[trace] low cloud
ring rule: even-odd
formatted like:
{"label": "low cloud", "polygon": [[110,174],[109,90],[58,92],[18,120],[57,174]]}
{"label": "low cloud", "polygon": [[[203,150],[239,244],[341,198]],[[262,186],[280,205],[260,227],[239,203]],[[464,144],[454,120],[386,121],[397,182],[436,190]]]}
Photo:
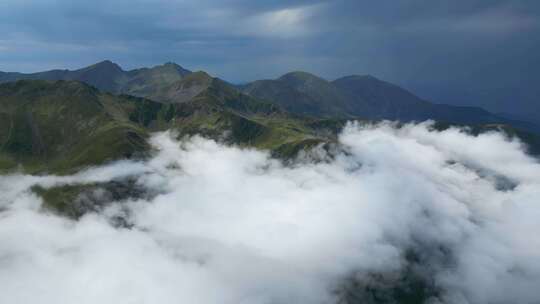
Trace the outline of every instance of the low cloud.
{"label": "low cloud", "polygon": [[[0,178],[0,303],[249,303],[331,303],[349,301],[369,288],[394,296],[393,290],[410,281],[421,284],[404,287],[425,289],[424,299],[436,303],[534,303],[540,300],[536,286],[540,286],[540,241],[534,233],[540,230],[540,163],[524,153],[521,143],[496,133],[470,136],[458,129],[434,132],[428,124],[408,125],[398,128],[391,124],[368,126],[350,124],[342,133],[339,140],[343,150],[326,162],[299,161],[286,166],[265,152],[225,145],[199,137],[176,141],[170,133],[155,134],[151,143],[160,151],[147,162],[122,161],[66,177],[13,175]],[[151,198],[129,199],[112,203],[100,212],[87,214],[76,222],[40,209],[41,199],[30,190],[35,184],[45,188],[61,185],[102,182],[136,177],[136,184],[157,194]],[[121,215],[129,225],[119,227],[110,220]]]}

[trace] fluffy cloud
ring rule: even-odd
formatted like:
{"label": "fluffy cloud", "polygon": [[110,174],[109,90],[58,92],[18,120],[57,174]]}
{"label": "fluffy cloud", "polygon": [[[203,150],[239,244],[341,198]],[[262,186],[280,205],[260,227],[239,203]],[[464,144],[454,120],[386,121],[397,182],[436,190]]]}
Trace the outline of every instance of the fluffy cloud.
{"label": "fluffy cloud", "polygon": [[[397,127],[390,124],[363,127],[351,123],[341,134],[340,141],[343,150],[324,162],[312,162],[307,157],[287,166],[259,151],[228,146],[198,137],[177,142],[167,133],[157,134],[151,141],[160,151],[148,162],[119,162],[66,177],[13,175],[0,177],[0,303],[167,303],[184,302],[207,303],[331,303],[363,291],[367,285],[391,294],[391,288],[412,275],[430,290],[430,300],[446,303],[531,303],[539,300],[536,286],[540,285],[540,241],[532,232],[539,231],[540,164],[522,151],[521,144],[494,133],[472,137],[458,130],[434,131],[426,124]],[[100,212],[87,214],[76,222],[40,209],[41,199],[29,190],[35,184],[43,187],[119,180],[136,177],[136,184],[157,194],[148,199],[130,199],[113,203]],[[124,216],[128,225],[118,227],[110,222],[117,216]]]}

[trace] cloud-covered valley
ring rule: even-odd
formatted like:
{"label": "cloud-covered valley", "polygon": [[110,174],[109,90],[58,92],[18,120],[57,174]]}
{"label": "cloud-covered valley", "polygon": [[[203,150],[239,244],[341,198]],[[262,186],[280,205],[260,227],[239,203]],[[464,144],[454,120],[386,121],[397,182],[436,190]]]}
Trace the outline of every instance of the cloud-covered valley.
{"label": "cloud-covered valley", "polygon": [[[412,297],[434,303],[540,303],[540,163],[526,154],[521,143],[494,132],[473,136],[456,128],[436,132],[430,124],[410,124],[398,127],[389,123],[367,126],[350,123],[339,136],[339,150],[330,152],[321,148],[286,165],[266,152],[227,145],[199,137],[186,138],[178,142],[170,132],[156,134],[151,140],[157,151],[154,157],[146,161],[120,161],[67,176],[33,176],[18,174],[0,176],[0,303],[390,303]],[[130,180],[147,194],[114,201],[95,189],[93,196],[111,200],[96,212],[90,212],[75,220],[42,208],[42,199],[31,189],[126,180]],[[316,162],[310,154],[318,154]]]}

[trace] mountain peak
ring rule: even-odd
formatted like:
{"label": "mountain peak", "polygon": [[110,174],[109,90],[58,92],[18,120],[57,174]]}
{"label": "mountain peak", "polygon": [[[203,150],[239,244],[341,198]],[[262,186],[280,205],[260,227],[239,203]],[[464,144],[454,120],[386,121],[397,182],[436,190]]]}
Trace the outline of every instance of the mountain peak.
{"label": "mountain peak", "polygon": [[163,64],[165,66],[170,66],[178,68],[182,68],[181,66],[174,62],[173,62],[170,61]]}
{"label": "mountain peak", "polygon": [[176,72],[183,77],[185,77],[187,75],[192,73],[191,71],[184,68],[176,63],[172,62],[167,62],[163,64],[155,66],[151,69],[156,70],[165,70],[174,71]]}
{"label": "mountain peak", "polygon": [[123,69],[117,64],[109,60],[106,60],[99,62],[90,66],[84,69],[90,70],[91,69],[95,70],[96,69],[107,71],[116,72],[123,72]]}
{"label": "mountain peak", "polygon": [[98,65],[115,65],[115,63],[110,60],[105,60],[101,61],[95,64]]}
{"label": "mountain peak", "polygon": [[290,80],[305,81],[311,79],[316,79],[323,80],[322,78],[311,73],[303,71],[294,71],[283,75],[278,79],[281,80]]}
{"label": "mountain peak", "polygon": [[339,81],[382,81],[374,76],[369,74],[362,75],[358,75],[354,74],[355,75],[350,75],[339,78],[334,81],[334,82]]}

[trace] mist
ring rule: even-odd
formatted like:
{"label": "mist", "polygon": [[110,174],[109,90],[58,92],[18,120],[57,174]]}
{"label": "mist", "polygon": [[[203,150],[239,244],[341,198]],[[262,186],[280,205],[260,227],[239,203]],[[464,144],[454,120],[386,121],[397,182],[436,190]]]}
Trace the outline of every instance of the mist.
{"label": "mist", "polygon": [[[367,126],[351,123],[340,134],[336,151],[328,151],[320,147],[287,164],[272,158],[269,152],[233,146],[196,136],[178,140],[173,132],[156,133],[150,140],[157,152],[147,161],[120,161],[67,176],[34,176],[15,174],[0,176],[0,303],[350,303],[375,301],[369,290],[374,290],[390,302],[398,300],[396,290],[418,289],[425,302],[433,303],[540,303],[540,163],[526,153],[526,147],[519,141],[494,132],[474,136],[457,127],[438,132],[428,123],[398,126],[389,122]],[[43,201],[32,189],[37,186],[47,189],[64,185],[78,185],[130,179],[148,195],[107,202],[103,207],[74,220],[42,207]],[[124,220],[121,226],[114,219],[120,217]]]}

